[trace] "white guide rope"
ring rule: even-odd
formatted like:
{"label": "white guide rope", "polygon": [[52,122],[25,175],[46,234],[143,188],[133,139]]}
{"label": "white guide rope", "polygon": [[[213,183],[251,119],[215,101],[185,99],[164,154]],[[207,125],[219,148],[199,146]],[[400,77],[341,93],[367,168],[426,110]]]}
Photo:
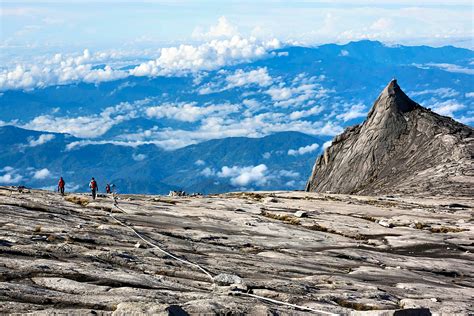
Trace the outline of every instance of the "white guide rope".
{"label": "white guide rope", "polygon": [[[157,245],[147,240],[139,233],[132,227],[126,224],[119,220],[110,213],[109,215],[117,222],[121,225],[129,229],[130,230],[138,237],[146,243],[157,249],[163,253],[171,257],[176,260],[189,265],[193,266],[197,268],[207,275],[211,280],[213,283],[214,281],[214,277],[213,279],[212,275],[199,265],[177,257],[161,248]],[[123,212],[126,213],[126,212],[119,208],[118,205],[114,205]]]}

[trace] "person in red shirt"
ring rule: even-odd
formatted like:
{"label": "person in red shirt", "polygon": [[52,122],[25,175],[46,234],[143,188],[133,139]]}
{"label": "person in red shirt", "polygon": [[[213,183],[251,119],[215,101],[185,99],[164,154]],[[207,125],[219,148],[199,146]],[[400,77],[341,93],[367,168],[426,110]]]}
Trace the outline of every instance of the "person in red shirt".
{"label": "person in red shirt", "polygon": [[106,193],[109,194],[111,193],[111,189],[110,184],[107,184],[106,187]]}
{"label": "person in red shirt", "polygon": [[61,176],[58,183],[58,192],[62,193],[60,194],[63,195],[64,195],[65,189],[65,182],[63,178]]}
{"label": "person in red shirt", "polygon": [[93,199],[95,200],[97,194],[98,186],[96,181],[93,176],[89,184],[89,186],[91,190],[92,196]]}

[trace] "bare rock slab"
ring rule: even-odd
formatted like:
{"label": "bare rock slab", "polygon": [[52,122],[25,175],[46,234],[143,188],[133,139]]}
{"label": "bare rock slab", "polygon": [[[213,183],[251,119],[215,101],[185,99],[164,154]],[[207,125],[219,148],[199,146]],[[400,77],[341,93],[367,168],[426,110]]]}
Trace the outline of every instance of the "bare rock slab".
{"label": "bare rock slab", "polygon": [[[348,315],[352,314],[393,315],[424,313],[465,314],[473,313],[472,296],[474,280],[472,244],[474,228],[472,217],[474,201],[469,197],[361,196],[299,192],[253,192],[231,193],[206,197],[161,197],[141,195],[117,196],[117,202],[121,210],[115,208],[111,199],[99,198],[92,203],[82,203],[80,194],[74,199],[66,199],[52,192],[31,189],[28,194],[0,195],[0,313],[18,312],[39,315],[69,314],[74,315],[181,314],[312,315],[317,311]],[[145,243],[135,232],[161,249]],[[210,274],[212,279],[196,266],[185,262],[199,265]],[[297,210],[309,215],[296,217]]]}

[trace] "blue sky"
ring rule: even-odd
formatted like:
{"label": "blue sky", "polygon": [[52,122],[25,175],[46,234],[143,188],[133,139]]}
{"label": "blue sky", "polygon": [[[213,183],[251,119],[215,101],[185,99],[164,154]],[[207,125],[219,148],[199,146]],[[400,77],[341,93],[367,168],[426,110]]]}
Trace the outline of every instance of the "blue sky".
{"label": "blue sky", "polygon": [[[88,48],[93,50],[116,49],[138,49],[170,46],[182,43],[195,43],[205,41],[221,32],[238,32],[243,36],[253,36],[264,39],[276,38],[283,42],[307,45],[335,42],[344,42],[366,38],[379,40],[389,43],[443,45],[449,44],[473,48],[473,6],[471,0],[436,1],[391,1],[198,1],[73,1],[1,1],[1,35],[2,61],[8,61],[11,56],[61,52],[76,52]],[[220,17],[225,17],[228,24],[216,24]],[[208,32],[212,25],[222,28]]]}

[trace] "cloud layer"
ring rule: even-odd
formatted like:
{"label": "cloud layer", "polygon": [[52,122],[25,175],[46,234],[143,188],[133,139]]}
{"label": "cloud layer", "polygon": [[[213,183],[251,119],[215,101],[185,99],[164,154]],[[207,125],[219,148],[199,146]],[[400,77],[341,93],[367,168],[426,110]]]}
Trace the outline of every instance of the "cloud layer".
{"label": "cloud layer", "polygon": [[147,107],[146,112],[147,116],[153,118],[166,118],[184,122],[195,122],[205,117],[213,116],[223,117],[231,113],[239,112],[239,106],[230,104],[213,105],[203,106],[197,106],[196,101],[191,103],[183,103],[173,104],[167,103],[157,106]]}
{"label": "cloud layer", "polygon": [[[0,91],[20,89],[27,90],[56,85],[63,85],[77,82],[98,83],[120,79],[130,76],[180,76],[205,70],[214,70],[229,65],[253,60],[267,56],[268,51],[278,48],[282,45],[277,39],[261,40],[254,37],[243,37],[234,32],[225,18],[220,18],[215,28],[211,28],[205,37],[209,37],[209,41],[195,45],[183,45],[161,48],[155,54],[158,58],[143,62],[131,69],[123,70],[121,66],[132,65],[137,61],[129,58],[134,54],[101,52],[91,53],[87,48],[80,54],[56,54],[51,57],[41,58],[33,63],[18,63],[12,68],[5,68],[0,70]],[[239,86],[244,78],[239,78],[240,73],[229,78],[229,85]],[[264,73],[256,73],[259,82],[267,80]],[[114,67],[110,63],[112,62],[118,65]]]}
{"label": "cloud layer", "polygon": [[[122,103],[114,107],[105,108],[99,115],[72,117],[58,117],[50,115],[41,115],[20,127],[33,130],[53,132],[66,133],[83,138],[94,138],[99,137],[106,133],[113,126],[130,119],[136,117],[137,113],[135,109],[137,106],[127,103]],[[43,138],[32,142],[35,145],[43,142],[52,136],[43,136]]]}
{"label": "cloud layer", "polygon": [[57,54],[53,57],[33,65],[23,64],[17,64],[14,69],[0,71],[0,91],[15,89],[27,89],[42,88],[54,85],[62,85],[82,81],[88,83],[97,83],[120,79],[128,76],[128,72],[120,70],[113,69],[108,65],[102,68],[94,68],[94,65],[108,58],[99,54],[93,55],[86,48],[82,55],[74,56],[65,56],[61,54]]}
{"label": "cloud layer", "polygon": [[160,57],[154,60],[141,64],[130,71],[130,75],[139,76],[159,76],[178,75],[205,70],[213,70],[240,62],[249,61],[266,56],[268,50],[279,48],[281,44],[278,40],[274,39],[269,41],[259,41],[255,38],[243,38],[239,36],[233,36],[231,39],[215,40],[196,46],[192,45],[181,45],[177,47],[162,48]]}

